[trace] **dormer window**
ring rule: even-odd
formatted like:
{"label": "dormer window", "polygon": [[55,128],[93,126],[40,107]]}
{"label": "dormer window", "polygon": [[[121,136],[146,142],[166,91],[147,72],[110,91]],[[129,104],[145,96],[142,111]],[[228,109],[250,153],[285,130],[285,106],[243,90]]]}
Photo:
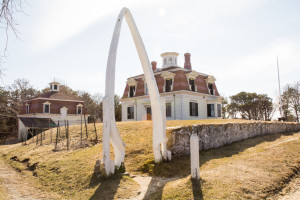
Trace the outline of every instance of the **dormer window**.
{"label": "dormer window", "polygon": [[173,83],[172,79],[167,79],[169,80],[165,80],[165,92],[169,92],[172,91],[172,85],[173,87],[172,81]]}
{"label": "dormer window", "polygon": [[43,103],[43,113],[50,114],[50,108],[51,102],[50,104],[47,100],[47,102]]}
{"label": "dormer window", "polygon": [[169,58],[169,64],[172,64],[172,58]]}
{"label": "dormer window", "polygon": [[145,91],[145,95],[148,95],[148,88],[147,83],[144,83]]}
{"label": "dormer window", "polygon": [[127,80],[127,83],[129,87],[128,96],[129,97],[134,97],[136,94],[136,88],[138,81],[134,80],[136,79],[131,78]]}
{"label": "dormer window", "polygon": [[24,105],[26,106],[26,114],[29,114],[29,104]]}
{"label": "dormer window", "polygon": [[82,104],[78,104],[77,106],[77,110],[76,108],[77,112],[78,116],[79,115],[83,114],[82,109],[83,111],[83,105]]}
{"label": "dormer window", "polygon": [[192,72],[186,74],[187,79],[189,84],[189,89],[192,91],[196,92],[197,90],[197,88],[195,84],[196,78],[198,77],[198,73],[197,72],[193,70]]}
{"label": "dormer window", "polygon": [[169,92],[173,91],[173,88],[174,78],[176,74],[175,74],[171,72],[167,71],[165,72],[160,76],[164,78],[165,82],[163,90],[163,92]]}
{"label": "dormer window", "polygon": [[195,92],[196,91],[195,88],[196,90],[195,85],[195,80],[193,79],[189,79],[190,90]]}
{"label": "dormer window", "polygon": [[129,97],[134,97],[135,95],[135,86],[130,86]]}
{"label": "dormer window", "polygon": [[57,90],[58,86],[56,85],[54,85],[54,90]]}
{"label": "dormer window", "polygon": [[209,94],[214,95],[214,92],[213,83],[208,83]]}

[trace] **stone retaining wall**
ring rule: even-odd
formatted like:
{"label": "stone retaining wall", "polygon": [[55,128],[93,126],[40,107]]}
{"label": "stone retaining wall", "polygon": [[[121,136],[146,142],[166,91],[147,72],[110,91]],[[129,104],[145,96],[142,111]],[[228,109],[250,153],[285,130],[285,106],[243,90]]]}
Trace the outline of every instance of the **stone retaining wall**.
{"label": "stone retaining wall", "polygon": [[243,140],[249,138],[268,134],[281,133],[295,131],[300,131],[300,123],[294,123],[272,122],[252,122],[248,123],[238,123],[216,124],[197,125],[182,127],[169,128],[167,133],[168,137],[168,149],[171,150],[172,154],[178,155],[181,154],[189,154],[190,150],[190,138],[191,134],[196,133],[199,137],[199,150],[203,150],[220,147],[234,142]]}

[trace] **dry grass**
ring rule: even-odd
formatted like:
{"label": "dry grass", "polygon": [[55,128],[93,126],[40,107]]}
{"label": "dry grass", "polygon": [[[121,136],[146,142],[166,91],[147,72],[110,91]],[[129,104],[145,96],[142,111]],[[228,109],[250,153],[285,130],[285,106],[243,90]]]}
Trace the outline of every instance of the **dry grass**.
{"label": "dry grass", "polygon": [[300,132],[297,133],[281,134],[277,134],[254,138],[216,149],[200,152],[200,168],[201,184],[192,184],[189,174],[190,170],[190,162],[189,157],[181,157],[175,159],[175,163],[165,164],[155,167],[154,172],[157,176],[177,177],[179,179],[169,182],[154,194],[158,199],[238,199],[266,199],[279,192],[283,189],[293,176],[300,172]]}
{"label": "dry grass", "polygon": [[2,184],[3,184],[3,182],[0,177],[0,200],[8,200],[9,198],[7,194],[6,190]]}
{"label": "dry grass", "polygon": [[[275,135],[252,139],[230,145],[222,148],[201,152],[201,178],[204,180],[200,188],[189,180],[189,157],[174,157],[172,162],[156,165],[152,164],[153,159],[152,150],[152,121],[143,121],[141,122],[121,122],[117,123],[121,135],[126,145],[126,153],[125,162],[126,170],[133,174],[140,174],[144,164],[151,166],[150,173],[156,176],[174,177],[178,180],[167,183],[164,187],[159,187],[157,192],[153,194],[159,198],[172,199],[188,199],[194,195],[204,195],[207,199],[228,198],[239,194],[246,198],[263,196],[273,190],[278,181],[289,174],[292,168],[299,164],[300,150],[299,139],[278,144],[286,139],[299,137],[300,133],[289,135]],[[52,130],[52,143],[50,143],[51,131],[47,131],[42,145],[36,145],[36,137],[28,141],[26,146],[21,144],[0,146],[0,151],[6,161],[19,171],[31,178],[38,180],[37,186],[45,188],[49,191],[57,193],[65,198],[76,199],[85,199],[89,197],[96,199],[100,196],[105,199],[120,198],[127,198],[136,196],[138,191],[138,184],[128,176],[119,176],[106,180],[98,180],[94,172],[96,163],[102,155],[102,142],[95,144],[95,137],[94,128],[91,123],[88,127],[88,139],[86,139],[84,127],[83,132],[84,141],[81,147],[80,142],[80,126],[70,126],[70,134],[71,150],[66,152],[66,144],[64,128],[60,129],[63,140],[59,140],[58,150],[54,150],[54,145],[56,130]],[[245,123],[252,123],[252,121],[238,120],[192,120],[190,121],[167,121],[167,126],[171,127],[198,124]],[[102,124],[97,124],[98,139],[102,139]],[[11,160],[12,156],[17,156],[18,161]],[[276,158],[269,155],[277,155]],[[250,186],[244,188],[244,184]]]}

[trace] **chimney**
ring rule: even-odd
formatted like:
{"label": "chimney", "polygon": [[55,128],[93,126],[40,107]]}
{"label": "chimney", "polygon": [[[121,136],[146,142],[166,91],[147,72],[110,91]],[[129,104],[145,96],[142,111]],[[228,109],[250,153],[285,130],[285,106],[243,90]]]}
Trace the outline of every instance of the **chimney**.
{"label": "chimney", "polygon": [[157,67],[157,62],[156,61],[152,61],[151,63],[153,72],[156,71]]}
{"label": "chimney", "polygon": [[191,54],[189,53],[185,53],[184,55],[185,59],[184,68],[187,69],[192,70],[190,59]]}

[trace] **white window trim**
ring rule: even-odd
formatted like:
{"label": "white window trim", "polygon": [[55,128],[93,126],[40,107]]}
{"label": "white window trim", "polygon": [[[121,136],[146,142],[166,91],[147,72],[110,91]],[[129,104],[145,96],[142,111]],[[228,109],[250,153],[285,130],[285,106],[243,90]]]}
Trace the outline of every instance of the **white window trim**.
{"label": "white window trim", "polygon": [[83,105],[82,104],[78,104],[77,106],[76,104],[76,114],[79,115],[78,111],[80,110],[77,108],[81,107],[81,111],[80,115],[84,114],[83,113]]}
{"label": "white window trim", "polygon": [[[51,103],[47,101],[48,102],[44,102],[43,105],[43,113],[48,114],[52,113],[51,112]],[[49,113],[46,113],[45,110],[45,105],[49,105]]]}
{"label": "white window trim", "polygon": [[30,110],[30,106],[27,102],[25,105],[25,113],[28,114],[29,114]]}
{"label": "white window trim", "polygon": [[136,96],[137,85],[138,81],[134,80],[136,79],[131,78],[127,80],[127,83],[129,87],[128,96],[130,99],[130,87],[132,86],[136,87],[135,88],[133,96]]}
{"label": "white window trim", "polygon": [[171,91],[169,92],[173,91],[174,79],[174,78],[176,74],[175,74],[171,72],[167,71],[165,72],[160,76],[164,78],[164,81],[163,92],[167,92],[165,90],[166,83],[166,80],[172,80]]}
{"label": "white window trim", "polygon": [[210,90],[208,86],[210,84],[214,85],[214,82],[207,82],[207,86],[209,93],[209,95],[215,95],[215,89],[213,87],[213,94],[210,94]]}

